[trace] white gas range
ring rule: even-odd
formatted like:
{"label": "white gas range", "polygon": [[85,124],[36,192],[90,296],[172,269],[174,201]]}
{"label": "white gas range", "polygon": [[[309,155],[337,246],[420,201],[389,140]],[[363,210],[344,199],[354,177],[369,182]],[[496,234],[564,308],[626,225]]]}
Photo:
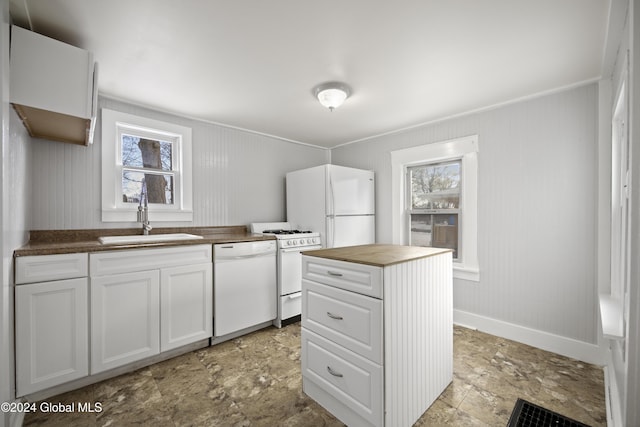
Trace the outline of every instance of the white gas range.
{"label": "white gas range", "polygon": [[288,222],[278,222],[276,223],[252,223],[250,227],[252,233],[268,234],[276,236],[277,242],[277,276],[278,298],[278,316],[273,323],[277,328],[299,320],[301,312],[301,270],[302,266],[301,259],[301,251],[317,249],[322,248],[320,236],[318,232],[294,230]]}

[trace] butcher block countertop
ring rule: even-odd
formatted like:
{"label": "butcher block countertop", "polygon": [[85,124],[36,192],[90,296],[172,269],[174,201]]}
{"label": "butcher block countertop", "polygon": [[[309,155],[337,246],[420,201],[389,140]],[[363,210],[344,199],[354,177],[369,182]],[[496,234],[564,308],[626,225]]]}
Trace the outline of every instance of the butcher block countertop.
{"label": "butcher block countertop", "polygon": [[382,267],[402,263],[416,259],[438,255],[453,251],[450,249],[436,248],[382,244],[365,245],[304,251],[304,255],[349,262]]}
{"label": "butcher block countertop", "polygon": [[14,256],[46,255],[74,253],[108,251],[129,249],[152,248],[201,244],[235,243],[239,242],[265,240],[275,240],[275,236],[249,233],[245,226],[215,226],[208,227],[154,228],[150,234],[184,233],[202,236],[201,239],[167,241],[159,242],[104,244],[97,239],[103,236],[118,236],[142,234],[140,228],[112,229],[58,230],[34,230],[30,232],[30,241],[22,247],[14,251]]}

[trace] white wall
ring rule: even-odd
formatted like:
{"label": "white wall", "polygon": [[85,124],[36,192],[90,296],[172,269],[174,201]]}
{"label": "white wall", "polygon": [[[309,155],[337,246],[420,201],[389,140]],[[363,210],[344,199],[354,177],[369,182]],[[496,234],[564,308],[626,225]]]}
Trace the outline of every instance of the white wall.
{"label": "white wall", "polygon": [[[0,66],[1,86],[0,93],[2,101],[0,109],[2,155],[0,180],[2,237],[2,284],[0,296],[0,402],[9,402],[14,398],[13,305],[13,250],[24,244],[28,238],[29,223],[27,218],[30,207],[28,193],[29,185],[29,176],[30,138],[9,103],[9,72],[8,68],[9,48],[9,23],[8,0],[0,0],[2,17],[0,32]],[[0,427],[10,424],[11,413],[0,413]]]}
{"label": "white wall", "polygon": [[[193,131],[193,145],[194,219],[192,223],[154,223],[152,210],[149,215],[153,226],[200,226],[245,225],[255,221],[285,221],[285,174],[290,171],[326,163],[329,158],[328,150],[289,142],[258,134],[167,114],[105,98],[100,98],[99,106],[190,127]],[[138,226],[134,223],[101,223],[101,186],[100,182],[101,156],[101,122],[97,123],[94,145],[86,147],[35,139],[33,146],[33,194],[32,229],[76,229]]]}
{"label": "white wall", "polygon": [[[377,186],[377,236],[381,242],[391,242],[391,224],[390,151],[476,134],[479,138],[478,169],[478,226],[480,282],[454,281],[454,308],[460,313],[467,313],[466,320],[484,328],[491,324],[493,334],[510,333],[518,338],[543,347],[555,341],[548,349],[590,360],[598,359],[597,337],[596,276],[597,151],[598,89],[596,83],[579,87],[451,119],[345,146],[332,150],[332,163],[375,170]],[[527,329],[533,330],[531,337],[524,336]]]}

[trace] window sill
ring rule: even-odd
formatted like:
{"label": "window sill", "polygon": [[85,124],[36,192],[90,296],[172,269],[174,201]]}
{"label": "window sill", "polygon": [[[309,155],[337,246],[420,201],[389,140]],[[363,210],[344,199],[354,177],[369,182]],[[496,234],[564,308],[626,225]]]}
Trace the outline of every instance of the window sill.
{"label": "window sill", "polygon": [[453,271],[453,278],[457,279],[461,279],[470,281],[479,282],[480,280],[480,276],[479,269],[475,268],[467,267],[463,265],[456,265],[454,262]]}
{"label": "window sill", "polygon": [[617,340],[624,339],[622,301],[607,294],[599,294],[599,300],[600,312],[603,335],[605,338]]}
{"label": "window sill", "polygon": [[[184,211],[149,211],[149,220],[152,222],[193,222],[193,211],[182,210]],[[137,211],[107,210],[102,210],[102,222],[136,222],[136,217]]]}

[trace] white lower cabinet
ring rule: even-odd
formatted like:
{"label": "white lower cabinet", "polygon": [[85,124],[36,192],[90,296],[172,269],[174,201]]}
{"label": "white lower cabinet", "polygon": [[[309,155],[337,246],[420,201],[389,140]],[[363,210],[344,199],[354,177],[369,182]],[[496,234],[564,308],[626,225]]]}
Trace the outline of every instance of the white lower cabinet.
{"label": "white lower cabinet", "polygon": [[88,347],[88,282],[87,277],[72,279],[21,285],[15,287],[16,369],[16,395],[19,397],[73,380],[88,375],[89,358]]}
{"label": "white lower cabinet", "polygon": [[452,343],[453,339],[452,304],[452,261],[450,251],[442,254],[379,266],[304,255],[302,266],[302,333],[301,364],[304,392],[348,426],[384,426],[403,427],[413,425],[435,400],[452,380]]}
{"label": "white lower cabinet", "polygon": [[15,283],[16,396],[20,397],[54,387],[84,377],[122,366],[212,337],[213,315],[212,245],[203,244],[147,249],[138,249],[91,253],[80,253],[15,257]]}
{"label": "white lower cabinet", "polygon": [[212,321],[213,317],[212,308],[213,292],[212,263],[202,264],[161,269],[161,305],[160,316],[161,331],[160,350],[165,351],[179,347],[199,340],[208,338],[212,336]]}
{"label": "white lower cabinet", "polygon": [[101,372],[158,354],[160,350],[159,340],[160,328],[160,274],[158,270],[95,277],[91,277],[91,374]]}
{"label": "white lower cabinet", "polygon": [[91,298],[91,373],[95,374],[208,338],[212,336],[212,306],[213,302],[212,245],[195,245],[170,248],[144,249],[98,253],[90,255]]}

